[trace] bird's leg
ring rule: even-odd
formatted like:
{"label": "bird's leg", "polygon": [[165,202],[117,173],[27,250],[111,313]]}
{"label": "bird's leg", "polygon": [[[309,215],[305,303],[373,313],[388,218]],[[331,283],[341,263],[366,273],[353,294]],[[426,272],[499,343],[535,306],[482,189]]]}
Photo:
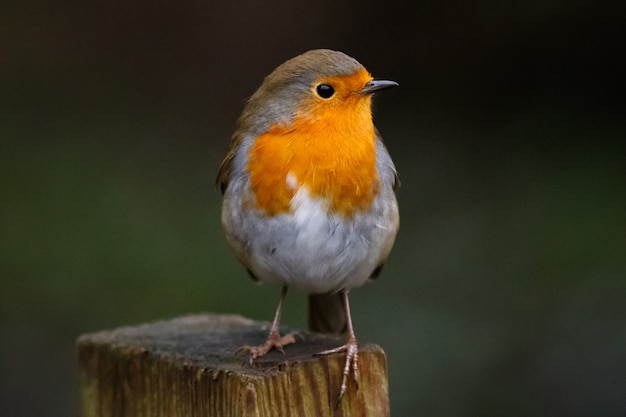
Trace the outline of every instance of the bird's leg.
{"label": "bird's leg", "polygon": [[343,372],[342,384],[340,390],[338,401],[338,405],[347,388],[348,377],[350,373],[350,368],[352,368],[354,380],[358,389],[358,381],[359,377],[358,368],[358,345],[353,328],[351,317],[349,302],[348,291],[344,289],[342,292],[347,320],[348,339],[346,344],[334,349],[327,350],[319,353],[319,355],[324,355],[346,351],[346,360]]}
{"label": "bird's leg", "polygon": [[294,334],[290,333],[281,337],[279,331],[279,325],[283,307],[283,304],[287,294],[288,286],[284,285],[282,288],[280,299],[276,311],[267,339],[263,344],[256,346],[243,346],[238,349],[237,352],[243,351],[249,353],[249,362],[251,366],[256,358],[263,356],[269,352],[272,348],[276,348],[279,351],[284,353],[283,345],[284,346],[295,342]]}

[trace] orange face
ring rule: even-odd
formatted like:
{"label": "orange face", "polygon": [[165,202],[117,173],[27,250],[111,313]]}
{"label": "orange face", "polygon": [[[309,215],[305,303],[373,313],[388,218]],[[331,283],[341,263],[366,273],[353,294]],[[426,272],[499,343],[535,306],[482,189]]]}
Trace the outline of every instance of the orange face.
{"label": "orange face", "polygon": [[[322,199],[328,203],[331,210],[340,215],[351,217],[355,212],[368,208],[378,191],[379,185],[376,168],[375,133],[371,113],[371,96],[359,92],[373,78],[363,69],[349,76],[324,77],[313,84],[311,94],[296,104],[295,119],[291,125],[276,124],[258,138],[250,149],[248,165],[256,207],[263,210],[269,215],[289,212],[291,200],[298,189],[305,187],[311,197]],[[330,98],[323,98],[314,93],[318,84],[329,84],[336,91]]]}

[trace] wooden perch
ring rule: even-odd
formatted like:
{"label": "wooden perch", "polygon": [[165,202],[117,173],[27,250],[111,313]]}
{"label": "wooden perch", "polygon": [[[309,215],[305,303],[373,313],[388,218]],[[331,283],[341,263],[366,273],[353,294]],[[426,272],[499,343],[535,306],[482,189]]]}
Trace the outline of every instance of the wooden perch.
{"label": "wooden perch", "polygon": [[274,351],[259,359],[250,368],[245,355],[234,355],[241,345],[262,343],[267,336],[268,324],[257,322],[235,315],[203,314],[83,335],[77,340],[82,417],[173,417],[177,416],[246,417],[366,416],[389,417],[388,386],[385,354],[380,347],[370,344],[361,344],[359,352],[360,379],[358,389],[351,377],[345,396],[337,406],[345,357],[342,353],[325,356],[314,356],[319,352],[339,346],[344,340],[303,332],[295,344],[287,346],[284,354]]}

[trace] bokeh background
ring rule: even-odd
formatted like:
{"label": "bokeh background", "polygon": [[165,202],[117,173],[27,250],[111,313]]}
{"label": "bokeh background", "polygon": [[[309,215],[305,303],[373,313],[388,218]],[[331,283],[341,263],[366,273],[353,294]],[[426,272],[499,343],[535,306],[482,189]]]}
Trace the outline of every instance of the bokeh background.
{"label": "bokeh background", "polygon": [[[65,416],[78,414],[74,339],[81,333],[204,311],[236,313],[262,320],[271,320],[279,289],[254,285],[236,262],[222,238],[219,222],[220,197],[212,182],[244,101],[278,63],[309,49],[324,47],[341,50],[359,59],[376,77],[395,79],[402,86],[376,96],[375,119],[400,172],[402,228],[381,279],[352,292],[353,314],[359,339],[379,343],[388,354],[392,414],[396,416],[626,416],[626,142],[625,70],[626,32],[619,2],[547,1],[426,0],[417,2],[187,1],[96,0],[91,2],[26,0],[1,5],[0,24],[0,414],[4,416]],[[283,323],[292,327],[305,327],[305,295],[293,292],[288,300]]]}

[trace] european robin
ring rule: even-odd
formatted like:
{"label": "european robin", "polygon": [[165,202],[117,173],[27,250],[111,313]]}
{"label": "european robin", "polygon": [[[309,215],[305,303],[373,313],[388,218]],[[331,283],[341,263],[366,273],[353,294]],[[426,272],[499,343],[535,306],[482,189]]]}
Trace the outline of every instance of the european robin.
{"label": "european robin", "polygon": [[[351,368],[358,384],[358,348],[350,314],[348,292],[378,274],[390,252],[399,226],[399,217],[395,189],[398,183],[395,167],[372,120],[371,101],[373,93],[398,85],[395,81],[375,80],[361,64],[346,54],[337,51],[321,49],[307,52],[285,62],[272,72],[248,101],[239,119],[225,158],[219,169],[217,180],[223,194],[222,223],[227,241],[238,259],[256,280],[283,285],[280,300],[266,342],[258,346],[245,346],[240,349],[248,353],[251,362],[274,348],[282,352],[284,346],[295,342],[294,334],[280,335],[279,325],[283,303],[290,285],[312,295],[310,323],[314,330],[347,331],[347,344],[320,354],[346,351],[346,359],[339,399],[345,393]],[[322,294],[336,294],[325,300]]]}

